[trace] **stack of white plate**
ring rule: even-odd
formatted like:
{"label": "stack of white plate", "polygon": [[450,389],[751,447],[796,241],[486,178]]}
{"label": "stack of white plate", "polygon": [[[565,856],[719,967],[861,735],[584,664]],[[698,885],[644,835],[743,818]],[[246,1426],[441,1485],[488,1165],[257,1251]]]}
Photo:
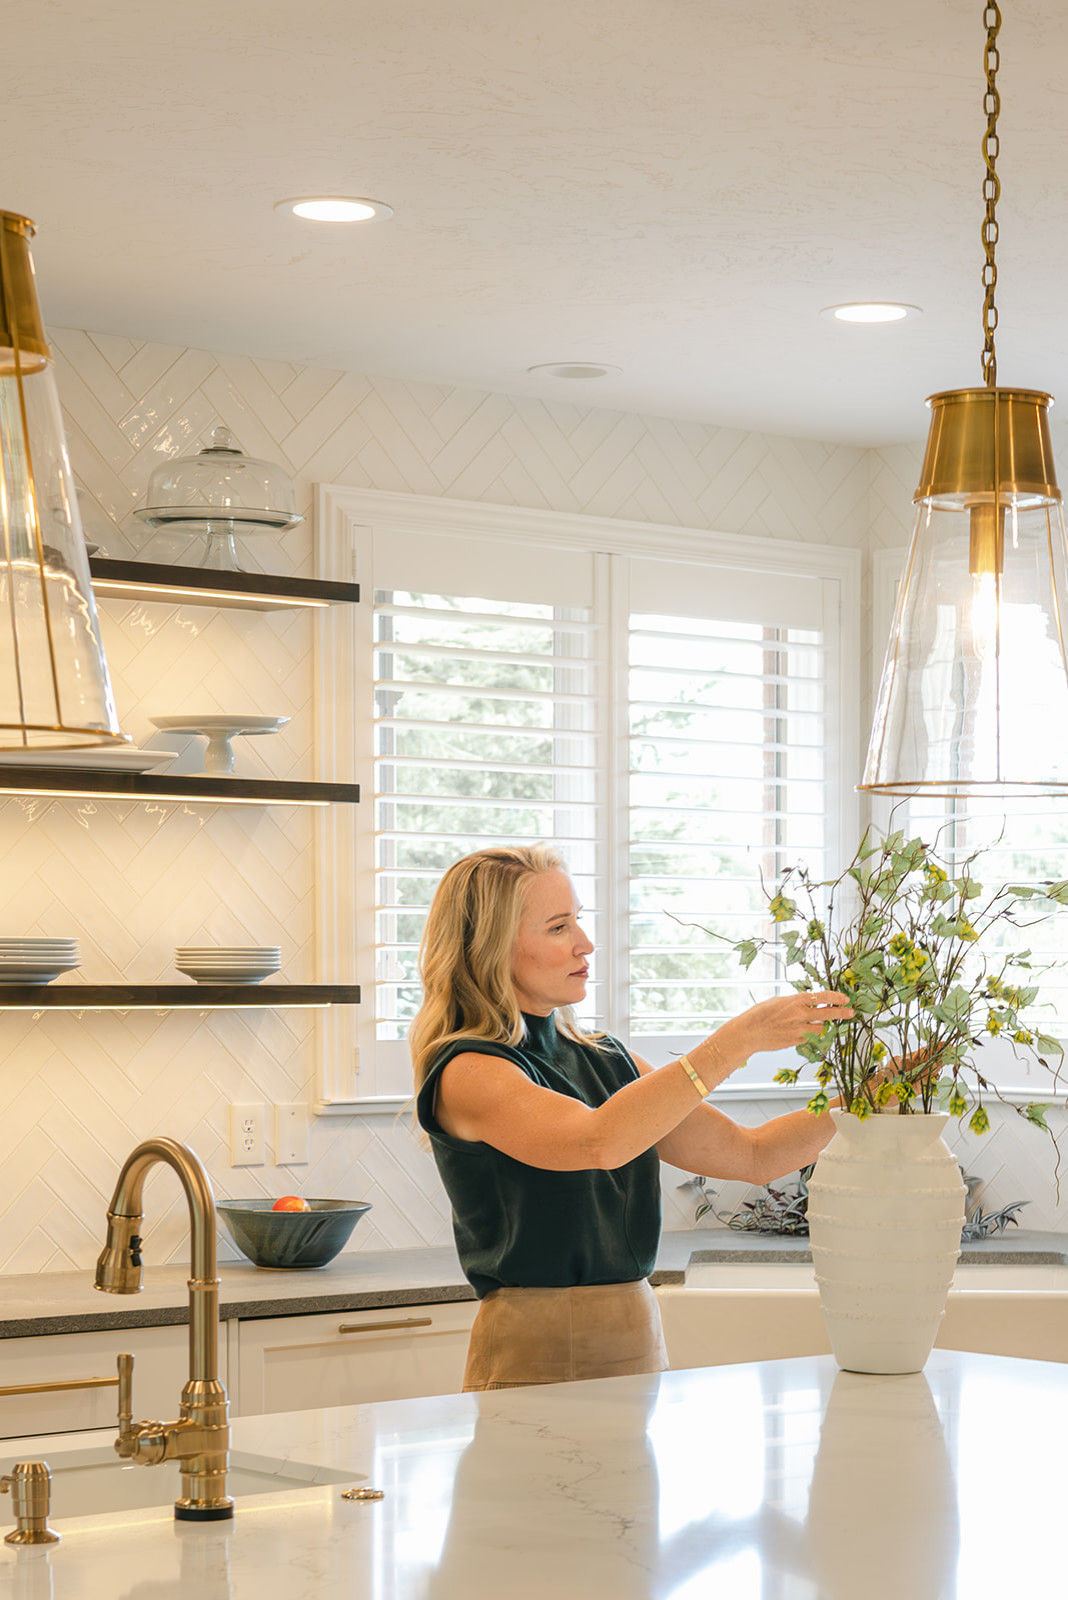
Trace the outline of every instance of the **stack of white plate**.
{"label": "stack of white plate", "polygon": [[256,983],[276,973],[281,966],[280,947],[176,947],[175,963],[179,971],[202,983]]}
{"label": "stack of white plate", "polygon": [[0,983],[49,983],[61,973],[77,968],[80,964],[78,941],[74,939],[27,938],[0,938]]}

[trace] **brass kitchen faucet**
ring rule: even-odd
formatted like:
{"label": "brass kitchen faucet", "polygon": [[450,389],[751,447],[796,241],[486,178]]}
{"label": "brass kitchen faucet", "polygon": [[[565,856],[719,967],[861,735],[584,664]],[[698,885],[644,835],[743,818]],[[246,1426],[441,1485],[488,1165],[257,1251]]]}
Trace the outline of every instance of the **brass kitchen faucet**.
{"label": "brass kitchen faucet", "polygon": [[143,1183],[147,1174],[158,1162],[171,1166],[181,1181],[189,1205],[191,1237],[191,1275],[189,1281],[190,1376],[181,1394],[179,1419],[171,1422],[133,1422],[132,1391],[133,1355],[119,1354],[119,1432],[114,1449],[125,1459],[148,1466],[175,1459],[181,1470],[182,1493],[174,1505],[177,1520],[219,1520],[233,1516],[234,1502],[226,1493],[230,1433],[228,1399],[218,1375],[218,1278],[216,1272],[216,1211],[209,1179],[200,1159],[187,1147],[168,1137],[148,1138],[134,1149],[121,1169],[109,1211],[107,1243],[97,1262],[95,1287],[103,1292],[126,1294],[141,1292],[142,1284],[141,1244]]}

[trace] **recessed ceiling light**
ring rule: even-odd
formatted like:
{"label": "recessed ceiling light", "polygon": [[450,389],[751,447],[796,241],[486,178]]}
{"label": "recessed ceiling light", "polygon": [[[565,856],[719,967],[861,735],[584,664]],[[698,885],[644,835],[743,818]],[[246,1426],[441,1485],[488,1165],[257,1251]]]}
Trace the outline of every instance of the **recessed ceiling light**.
{"label": "recessed ceiling light", "polygon": [[329,222],[342,222],[346,223],[366,221],[375,218],[385,218],[393,215],[393,208],[381,202],[363,197],[308,196],[287,199],[275,203],[275,209],[289,211],[305,219]]}
{"label": "recessed ceiling light", "polygon": [[922,314],[919,307],[902,303],[870,302],[844,304],[825,308],[821,314],[839,321],[854,323],[883,323],[899,321],[911,315]]}
{"label": "recessed ceiling light", "polygon": [[617,374],[623,371],[620,367],[608,364],[589,362],[562,362],[541,364],[529,367],[527,371],[529,375],[538,375],[542,374],[563,379],[594,379]]}

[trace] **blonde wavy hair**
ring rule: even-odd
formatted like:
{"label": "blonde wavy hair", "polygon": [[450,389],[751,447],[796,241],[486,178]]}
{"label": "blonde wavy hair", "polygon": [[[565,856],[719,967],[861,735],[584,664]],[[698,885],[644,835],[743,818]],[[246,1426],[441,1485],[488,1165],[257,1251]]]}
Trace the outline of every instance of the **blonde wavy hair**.
{"label": "blonde wavy hair", "polygon": [[[419,957],[424,997],[408,1036],[417,1093],[443,1046],[458,1038],[477,1038],[516,1046],[526,1032],[512,979],[512,958],[531,880],[545,872],[566,869],[562,856],[551,845],[540,843],[532,846],[491,848],[475,852],[454,863],[442,877],[429,910]],[[556,1010],[557,1030],[580,1043],[595,1044],[604,1036],[580,1031],[570,1006]]]}

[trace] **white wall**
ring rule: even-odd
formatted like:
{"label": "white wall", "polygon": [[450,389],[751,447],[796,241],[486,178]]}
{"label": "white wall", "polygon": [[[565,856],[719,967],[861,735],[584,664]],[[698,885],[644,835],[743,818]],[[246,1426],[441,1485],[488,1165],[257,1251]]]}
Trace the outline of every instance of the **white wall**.
{"label": "white wall", "polygon": [[[136,553],[144,539],[130,516],[157,461],[200,445],[215,422],[226,422],[245,451],[282,463],[295,476],[300,509],[310,514],[312,484],[319,481],[690,526],[723,532],[853,546],[904,542],[915,453],[879,453],[499,395],[415,385],[61,330],[54,337],[74,471],[102,518],[97,536],[111,554]],[[218,1196],[303,1191],[372,1201],[352,1241],[353,1250],[444,1243],[451,1237],[447,1209],[431,1160],[393,1117],[327,1118],[313,1123],[310,1168],[229,1168],[227,1108],[234,1100],[309,1101],[313,1095],[313,1012],[0,1014],[0,1273],[90,1267],[99,1251],[104,1213],[119,1163],[137,1141],[155,1131],[188,1141],[205,1160]],[[78,936],[86,981],[170,979],[173,945],[205,941],[283,944],[287,980],[314,977],[310,822],[301,811],[9,799],[0,801],[0,930]],[[120,714],[135,741],[150,735],[149,715],[172,711],[259,710],[292,716],[284,733],[240,745],[243,770],[277,777],[310,775],[310,625],[304,617],[105,603],[101,607]],[[186,1255],[184,1206],[171,1174],[153,1176],[147,1190],[147,1259],[161,1261]],[[991,1169],[1009,1163],[1000,1201],[1049,1192],[1048,1173],[1020,1151],[1018,1132],[998,1129],[983,1157]],[[308,525],[284,537],[247,541],[246,564],[285,572],[311,569]],[[668,1174],[668,1225],[689,1224],[693,1200]],[[1031,1226],[1053,1226],[1057,1217],[1047,1199],[1026,1214]],[[744,1120],[768,1115],[767,1105],[735,1103],[729,1109]],[[181,556],[157,539],[152,554]]]}

